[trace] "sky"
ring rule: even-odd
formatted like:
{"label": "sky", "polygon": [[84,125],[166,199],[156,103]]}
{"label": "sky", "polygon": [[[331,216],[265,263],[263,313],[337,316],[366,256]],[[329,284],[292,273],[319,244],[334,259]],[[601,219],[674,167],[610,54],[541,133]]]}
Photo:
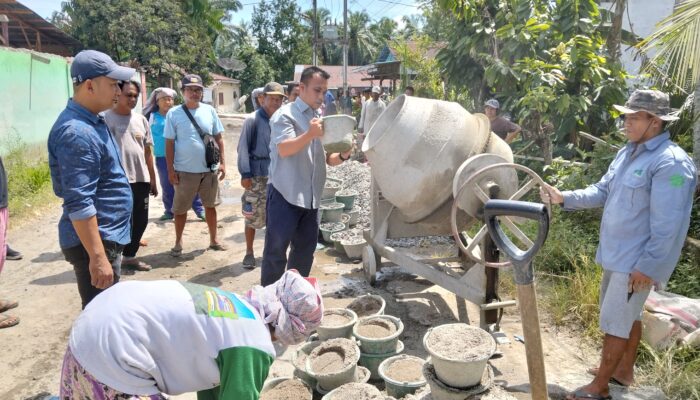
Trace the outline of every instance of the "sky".
{"label": "sky", "polygon": [[[418,7],[420,0],[348,0],[348,11],[355,11],[366,10],[373,20],[377,20],[383,17],[387,17],[396,20],[401,25],[401,16],[421,13]],[[55,11],[60,10],[62,0],[20,0],[20,2],[34,11],[42,17],[47,18]],[[343,0],[317,0],[317,6],[325,8],[331,11],[331,16],[341,24],[343,15]],[[260,1],[256,0],[241,0],[244,8],[233,16],[233,22],[238,24],[241,20],[250,21],[254,6]],[[303,11],[312,7],[312,0],[296,0]]]}

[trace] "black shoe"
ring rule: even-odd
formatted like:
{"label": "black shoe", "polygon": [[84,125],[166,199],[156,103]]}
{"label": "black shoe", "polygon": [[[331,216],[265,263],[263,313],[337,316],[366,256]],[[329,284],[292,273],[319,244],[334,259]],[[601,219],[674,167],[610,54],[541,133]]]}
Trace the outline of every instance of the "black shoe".
{"label": "black shoe", "polygon": [[22,253],[12,249],[8,244],[6,247],[6,259],[11,260],[21,260],[23,257]]}
{"label": "black shoe", "polygon": [[244,268],[249,269],[253,269],[256,267],[256,263],[255,258],[253,254],[246,254],[243,260],[242,264]]}

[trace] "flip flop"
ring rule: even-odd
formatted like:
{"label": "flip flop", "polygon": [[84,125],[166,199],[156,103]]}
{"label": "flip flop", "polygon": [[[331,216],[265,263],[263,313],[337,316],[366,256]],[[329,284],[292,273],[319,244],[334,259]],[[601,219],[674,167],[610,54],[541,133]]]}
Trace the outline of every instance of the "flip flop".
{"label": "flip flop", "polygon": [[182,254],[182,248],[180,247],[172,247],[170,251],[170,255],[173,257],[180,257]]}
{"label": "flip flop", "polygon": [[[626,383],[617,379],[618,378],[612,377],[611,377],[609,381],[609,383],[624,387],[629,387],[633,384],[631,383]],[[586,371],[589,375],[596,376],[598,372],[598,367],[594,367],[586,370]]]}
{"label": "flip flop", "polygon": [[0,313],[4,312],[11,309],[18,307],[18,303],[17,301],[7,300],[2,299],[1,301],[0,299]]}
{"label": "flip flop", "polygon": [[19,318],[15,316],[10,315],[0,314],[0,329],[7,328],[14,326],[18,324],[19,324]]}
{"label": "flip flop", "polygon": [[[577,389],[572,393],[570,394],[574,396],[572,400],[582,399],[597,400],[612,400],[612,396],[608,395],[609,396],[604,396],[600,394],[597,394],[585,392],[581,389]],[[567,399],[569,399],[569,396],[567,396]]]}
{"label": "flip flop", "polygon": [[215,244],[210,244],[208,248],[211,250],[220,251],[224,251],[228,250],[227,247],[219,243],[213,243]]}
{"label": "flip flop", "polygon": [[148,245],[148,244],[147,240],[142,240],[144,239],[140,240],[139,245],[142,247],[147,247]]}

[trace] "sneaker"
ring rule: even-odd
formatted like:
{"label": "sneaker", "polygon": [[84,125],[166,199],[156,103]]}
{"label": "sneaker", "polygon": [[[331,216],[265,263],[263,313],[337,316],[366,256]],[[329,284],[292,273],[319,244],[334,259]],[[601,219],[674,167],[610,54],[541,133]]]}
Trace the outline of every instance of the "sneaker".
{"label": "sneaker", "polygon": [[23,257],[22,253],[19,252],[13,249],[8,245],[6,247],[6,259],[11,260],[21,260]]}
{"label": "sneaker", "polygon": [[197,218],[198,218],[203,221],[206,221],[206,218],[204,213],[200,214],[197,214]]}
{"label": "sneaker", "polygon": [[164,221],[171,220],[174,218],[172,214],[166,213],[164,213],[159,219],[160,221]]}
{"label": "sneaker", "polygon": [[247,269],[254,269],[256,266],[256,262],[255,258],[253,254],[246,254],[242,262],[243,267]]}

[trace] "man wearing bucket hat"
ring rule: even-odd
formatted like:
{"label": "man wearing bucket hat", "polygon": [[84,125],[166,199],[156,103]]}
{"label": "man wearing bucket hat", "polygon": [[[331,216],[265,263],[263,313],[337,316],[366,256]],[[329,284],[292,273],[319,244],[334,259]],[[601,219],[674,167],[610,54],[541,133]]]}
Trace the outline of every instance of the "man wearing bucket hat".
{"label": "man wearing bucket hat", "polygon": [[495,99],[490,99],[484,103],[484,114],[488,117],[491,124],[491,130],[498,136],[509,144],[514,140],[521,131],[522,127],[503,117],[498,115],[498,111],[500,107],[500,103]]}
{"label": "man wearing bucket hat", "polygon": [[253,247],[256,229],[261,229],[265,227],[267,188],[270,160],[270,118],[281,106],[286,96],[283,88],[278,82],[269,82],[263,89],[263,99],[261,107],[244,121],[238,145],[238,169],[241,176],[241,184],[245,190],[242,199],[242,209],[245,221],[246,254],[242,263],[244,268],[250,269],[255,268],[256,264]]}
{"label": "man wearing bucket hat", "polygon": [[117,65],[108,55],[94,50],[85,50],[76,55],[72,62],[70,71],[74,86],[74,95],[58,117],[50,132],[48,140],[49,163],[54,193],[63,200],[63,213],[58,223],[59,243],[66,260],[73,265],[83,308],[102,290],[119,281],[122,248],[130,242],[130,219],[133,205],[130,185],[120,160],[118,148],[101,113],[110,109],[120,94],[119,81],[129,81],[136,70]]}
{"label": "man wearing bucket hat", "polygon": [[672,114],[668,95],[655,90],[636,90],[624,106],[614,105],[624,120],[624,129],[629,142],[618,153],[606,173],[599,182],[584,189],[562,192],[548,185],[541,189],[542,200],[562,204],[565,210],[604,207],[596,260],[603,268],[600,296],[600,328],[605,333],[600,366],[589,371],[596,376],[591,383],[574,391],[567,399],[609,399],[609,381],[627,386],[633,382],[634,364],[642,330],[641,319],[642,308],[652,286],[661,287],[668,281],[677,263],[688,230],[694,191],[697,183],[697,169],[687,154],[671,140],[665,124],[678,118]]}

